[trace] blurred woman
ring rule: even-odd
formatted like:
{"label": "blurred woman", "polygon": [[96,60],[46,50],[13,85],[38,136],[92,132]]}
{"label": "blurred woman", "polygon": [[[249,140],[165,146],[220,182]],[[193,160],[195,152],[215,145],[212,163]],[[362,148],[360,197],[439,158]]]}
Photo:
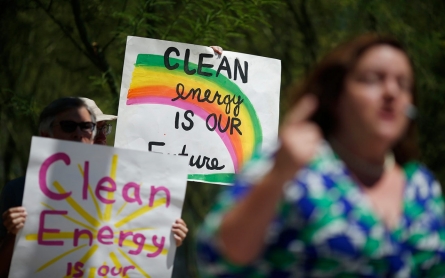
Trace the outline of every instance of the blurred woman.
{"label": "blurred woman", "polygon": [[216,205],[207,218],[200,232],[198,246],[203,277],[445,277],[445,225],[444,205],[439,184],[425,167],[416,162],[417,150],[415,139],[415,125],[412,119],[415,113],[414,75],[411,61],[402,45],[394,39],[375,35],[366,35],[342,45],[325,57],[296,93],[298,100],[282,125],[280,133],[281,144],[273,154],[258,156],[248,163],[234,186],[221,194]]}

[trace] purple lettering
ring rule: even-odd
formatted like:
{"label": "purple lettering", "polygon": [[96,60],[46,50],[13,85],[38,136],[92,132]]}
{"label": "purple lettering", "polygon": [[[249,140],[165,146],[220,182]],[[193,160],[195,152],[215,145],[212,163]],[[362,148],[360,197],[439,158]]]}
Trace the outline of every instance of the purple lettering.
{"label": "purple lettering", "polygon": [[79,230],[77,227],[74,232],[73,241],[73,245],[74,247],[78,246],[78,242],[80,237],[84,234],[89,238],[89,246],[93,245],[92,244],[93,239],[93,235],[91,231],[89,230],[83,229],[85,230]]}
{"label": "purple lettering", "polygon": [[85,161],[84,166],[84,173],[83,186],[82,197],[85,201],[87,199],[88,193],[89,169],[89,161]]}
{"label": "purple lettering", "polygon": [[162,237],[160,243],[157,242],[157,237],[156,235],[152,237],[152,241],[154,246],[159,248],[156,251],[150,254],[151,253],[147,253],[146,257],[155,257],[159,255],[161,253],[164,246],[165,241],[165,237]]}
{"label": "purple lettering", "polygon": [[44,227],[45,223],[45,217],[47,214],[54,215],[65,215],[69,212],[65,211],[57,211],[43,210],[40,215],[39,227],[38,232],[38,243],[39,245],[58,246],[63,246],[65,242],[61,241],[47,241],[43,239],[43,234],[46,233],[58,233],[61,231],[58,229],[47,229]]}
{"label": "purple lettering", "polygon": [[[142,205],[142,201],[140,197],[140,185],[134,182],[128,182],[123,188],[122,195],[125,201],[131,203],[136,202],[140,205]],[[134,197],[131,197],[128,192],[131,189],[133,189],[134,195]]]}
{"label": "purple lettering", "polygon": [[[100,179],[98,183],[96,188],[95,193],[98,199],[102,202],[106,204],[111,204],[115,202],[114,198],[112,201],[101,196],[100,192],[102,191],[111,192],[115,192],[116,190],[116,184],[114,180],[110,177],[102,177],[104,178]],[[110,184],[111,187],[107,187],[102,184],[106,183]]]}
{"label": "purple lettering", "polygon": [[104,241],[107,240],[112,239],[114,238],[113,231],[109,226],[105,226],[98,230],[97,239],[100,243],[107,245],[110,245],[114,243],[111,241]]}
{"label": "purple lettering", "polygon": [[107,275],[109,271],[109,267],[106,265],[101,265],[103,266],[99,267],[98,271],[98,275],[102,277]]}
{"label": "purple lettering", "polygon": [[162,186],[156,187],[152,185],[151,187],[149,203],[149,207],[151,207],[153,206],[156,194],[160,191],[164,191],[166,198],[166,207],[168,207],[170,203],[170,193],[168,189],[166,187]]}
{"label": "purple lettering", "polygon": [[136,255],[140,254],[145,243],[146,238],[143,234],[137,233],[137,234],[133,236],[133,242],[138,246],[137,250],[131,250],[127,253],[134,255]]}
{"label": "purple lettering", "polygon": [[59,160],[61,160],[67,165],[71,164],[70,163],[70,157],[65,153],[56,153],[47,158],[42,164],[39,171],[39,184],[40,188],[43,193],[44,194],[51,199],[56,200],[62,200],[70,196],[72,192],[67,192],[62,194],[50,191],[47,184],[46,179],[48,169],[51,165]]}

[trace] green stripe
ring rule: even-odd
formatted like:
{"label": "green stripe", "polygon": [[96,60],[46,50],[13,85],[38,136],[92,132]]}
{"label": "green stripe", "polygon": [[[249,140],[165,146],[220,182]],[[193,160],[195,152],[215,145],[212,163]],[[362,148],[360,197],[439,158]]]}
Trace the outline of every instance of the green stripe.
{"label": "green stripe", "polygon": [[229,184],[233,184],[233,183],[235,179],[235,174],[229,173],[221,173],[217,174],[189,174],[188,176],[188,180],[191,180],[205,182],[211,182],[209,183],[216,182],[225,183]]}
{"label": "green stripe", "polygon": [[[262,129],[258,117],[254,108],[249,99],[240,89],[237,85],[225,76],[220,74],[217,78],[216,75],[216,71],[211,69],[206,68],[206,72],[211,72],[213,76],[207,77],[196,74],[192,76],[190,75],[186,75],[184,71],[184,64],[183,60],[176,59],[171,57],[169,61],[180,64],[178,68],[172,71],[166,69],[164,65],[164,58],[162,55],[146,54],[138,54],[135,66],[150,67],[159,67],[169,72],[184,75],[191,79],[198,80],[206,80],[211,82],[223,88],[233,94],[237,94],[244,98],[243,104],[247,109],[251,119],[254,131],[254,144],[253,149],[256,149],[260,147],[262,143]],[[189,62],[189,66],[192,66],[197,69],[197,65]]]}

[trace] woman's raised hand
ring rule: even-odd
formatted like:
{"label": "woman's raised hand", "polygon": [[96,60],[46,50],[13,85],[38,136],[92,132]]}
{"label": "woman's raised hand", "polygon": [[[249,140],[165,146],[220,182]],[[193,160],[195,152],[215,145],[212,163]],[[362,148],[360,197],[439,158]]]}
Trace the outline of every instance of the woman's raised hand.
{"label": "woman's raised hand", "polygon": [[286,117],[281,127],[279,136],[281,141],[281,146],[277,153],[274,168],[282,175],[289,179],[300,169],[312,159],[316,152],[322,138],[322,134],[320,129],[317,124],[309,121],[310,118],[317,108],[318,104],[318,100],[314,95],[308,94],[303,97],[291,110]]}

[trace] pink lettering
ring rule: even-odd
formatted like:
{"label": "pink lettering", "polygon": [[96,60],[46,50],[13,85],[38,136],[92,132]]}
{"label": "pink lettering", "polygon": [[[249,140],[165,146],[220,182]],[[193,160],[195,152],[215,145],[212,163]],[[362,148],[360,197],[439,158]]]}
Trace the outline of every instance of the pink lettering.
{"label": "pink lettering", "polygon": [[74,232],[73,246],[75,247],[78,246],[78,242],[80,237],[84,234],[85,235],[89,238],[89,246],[93,245],[92,244],[93,239],[93,235],[91,231],[89,230],[83,229],[85,230],[79,230],[77,227]]}
{"label": "pink lettering", "polygon": [[84,166],[84,170],[83,187],[82,196],[84,200],[86,200],[88,195],[88,190],[89,172],[89,161],[85,161]]}
{"label": "pink lettering", "polygon": [[168,207],[170,203],[170,193],[168,189],[166,187],[162,186],[156,187],[152,185],[150,191],[149,207],[151,207],[153,206],[156,194],[160,191],[164,191],[165,192],[166,200],[166,207]]}
{"label": "pink lettering", "polygon": [[[102,202],[106,204],[111,204],[115,202],[114,198],[112,201],[101,196],[100,192],[102,191],[111,192],[115,192],[116,190],[116,184],[114,180],[110,177],[102,177],[104,178],[100,179],[98,183],[96,188],[95,193],[98,199]],[[102,184],[108,183],[111,187],[107,187]]]}
{"label": "pink lettering", "polygon": [[[128,182],[123,188],[122,195],[125,201],[129,203],[136,202],[140,205],[142,205],[142,201],[140,197],[140,187],[137,183],[133,182]],[[134,197],[129,196],[128,190],[133,189],[134,195]]]}
{"label": "pink lettering", "polygon": [[165,237],[162,237],[161,241],[159,244],[157,241],[157,237],[156,235],[152,237],[152,241],[154,246],[159,248],[153,253],[147,253],[147,257],[155,257],[159,255],[161,253],[164,246],[165,241]]}
{"label": "pink lettering", "polygon": [[99,276],[103,276],[102,277],[107,275],[109,271],[109,267],[106,265],[101,265],[103,266],[99,267],[98,272]]}
{"label": "pink lettering", "polygon": [[67,271],[66,276],[70,276],[71,274],[72,268],[72,264],[70,261],[67,266]]}
{"label": "pink lettering", "polygon": [[122,272],[122,268],[120,267],[119,266],[118,271],[116,271],[116,267],[112,267],[110,272],[112,276],[116,276],[120,274]]}
{"label": "pink lettering", "polygon": [[111,241],[104,241],[107,240],[112,239],[114,238],[113,231],[109,226],[105,226],[98,230],[97,239],[100,243],[107,245],[110,245],[114,243]]}
{"label": "pink lettering", "polygon": [[59,160],[61,160],[67,165],[71,164],[70,163],[70,157],[65,153],[56,153],[47,158],[43,163],[40,168],[39,173],[39,185],[41,190],[45,195],[51,199],[56,200],[62,200],[70,196],[72,192],[67,192],[62,194],[50,191],[47,185],[46,178],[48,169],[51,165]]}
{"label": "pink lettering", "polygon": [[146,238],[143,234],[137,233],[137,234],[133,236],[133,242],[138,246],[137,250],[131,250],[127,253],[134,255],[136,255],[140,254],[145,243]]}
{"label": "pink lettering", "polygon": [[81,262],[76,262],[74,268],[76,272],[74,273],[73,277],[83,277],[84,272],[83,271],[84,264]]}
{"label": "pink lettering", "polygon": [[129,231],[130,232],[126,232],[120,231],[119,240],[119,246],[122,247],[123,245],[123,241],[128,237],[133,235],[133,232]]}
{"label": "pink lettering", "polygon": [[122,274],[125,278],[127,271],[128,271],[132,269],[136,269],[135,268],[134,266],[126,266],[125,268],[124,266],[123,274]]}
{"label": "pink lettering", "polygon": [[43,210],[40,215],[39,227],[38,232],[38,243],[39,245],[58,246],[63,246],[65,242],[61,241],[47,241],[43,239],[44,232],[45,233],[58,233],[61,231],[58,229],[47,229],[44,227],[45,223],[45,217],[47,214],[52,215],[65,215],[69,213],[66,211],[59,211]]}

